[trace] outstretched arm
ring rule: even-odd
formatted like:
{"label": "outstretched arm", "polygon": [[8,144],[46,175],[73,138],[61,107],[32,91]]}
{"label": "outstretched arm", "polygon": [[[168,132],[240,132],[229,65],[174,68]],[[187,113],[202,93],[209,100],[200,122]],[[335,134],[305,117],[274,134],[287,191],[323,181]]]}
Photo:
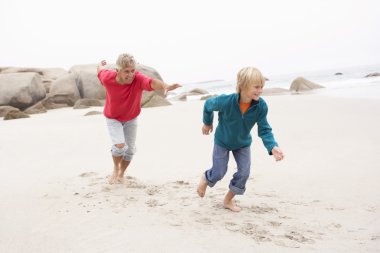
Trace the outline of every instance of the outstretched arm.
{"label": "outstretched arm", "polygon": [[97,72],[98,74],[102,66],[105,66],[107,64],[105,60],[102,60],[97,66]]}
{"label": "outstretched arm", "polygon": [[168,91],[170,91],[176,89],[183,86],[180,86],[182,85],[175,83],[177,84],[168,85],[161,81],[157,79],[153,79],[152,83],[151,84],[152,89],[157,90],[163,89],[164,91],[164,95],[166,95]]}

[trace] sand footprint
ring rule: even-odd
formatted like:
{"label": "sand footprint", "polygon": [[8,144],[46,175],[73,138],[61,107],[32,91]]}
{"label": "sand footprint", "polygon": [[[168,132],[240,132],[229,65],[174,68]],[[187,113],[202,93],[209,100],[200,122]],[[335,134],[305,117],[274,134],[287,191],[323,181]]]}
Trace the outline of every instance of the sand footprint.
{"label": "sand footprint", "polygon": [[189,185],[189,182],[187,182],[182,180],[178,180],[177,182],[176,180],[176,184],[181,185]]}
{"label": "sand footprint", "polygon": [[290,241],[285,242],[281,240],[276,239],[272,242],[276,245],[284,247],[293,248],[300,248],[300,246],[297,242],[293,241],[289,242]]}
{"label": "sand footprint", "polygon": [[[287,247],[296,248],[300,248],[301,246],[301,244],[306,244],[304,243],[312,244],[316,242],[313,239],[309,238],[298,232],[294,231],[291,231],[283,235],[276,236],[276,240],[274,240],[274,243],[277,245]],[[314,233],[315,232],[309,231],[310,233]],[[281,238],[285,238],[286,239],[285,241]],[[321,237],[318,238],[321,239]]]}
{"label": "sand footprint", "polygon": [[98,173],[90,171],[88,172],[84,172],[78,176],[82,177],[93,177],[97,175],[98,175]]}
{"label": "sand footprint", "polygon": [[176,180],[178,181],[166,183],[165,185],[168,185],[170,188],[177,189],[185,187],[185,188],[189,188],[190,184],[191,183],[181,180]]}
{"label": "sand footprint", "polygon": [[146,193],[149,195],[154,195],[158,193],[159,193],[159,188],[156,186],[150,186],[146,189]]}
{"label": "sand footprint", "polygon": [[151,199],[145,202],[149,207],[151,207],[162,206],[167,204],[168,203],[163,203],[157,202],[159,201],[155,199]]}
{"label": "sand footprint", "polygon": [[263,197],[272,198],[273,197],[277,197],[277,195],[268,193],[255,193],[256,196]]}
{"label": "sand footprint", "polygon": [[91,198],[96,195],[96,192],[89,192],[87,193],[81,197],[85,198]]}
{"label": "sand footprint", "polygon": [[146,185],[142,183],[137,181],[134,177],[127,176],[126,179],[127,180],[126,185],[127,188],[144,189],[146,188]]}
{"label": "sand footprint", "polygon": [[269,221],[269,224],[273,227],[280,227],[282,223],[281,222],[273,221]]}
{"label": "sand footprint", "polygon": [[329,229],[338,229],[342,228],[342,225],[337,223],[333,223],[335,222],[331,223],[327,226]]}
{"label": "sand footprint", "polygon": [[95,177],[97,178],[93,178],[89,179],[92,181],[89,183],[89,186],[92,186],[102,184],[104,183],[104,178],[100,177]]}
{"label": "sand footprint", "polygon": [[225,228],[228,230],[235,232],[238,232],[240,229],[239,225],[233,222],[226,222],[225,224]]}
{"label": "sand footprint", "polygon": [[42,198],[49,199],[58,199],[61,197],[59,196],[46,194],[42,196],[44,197]]}
{"label": "sand footprint", "polygon": [[284,235],[284,237],[290,240],[295,241],[301,243],[313,243],[315,242],[311,239],[307,238],[303,235],[295,231],[290,231],[290,232]]}
{"label": "sand footprint", "polygon": [[182,221],[170,221],[169,224],[171,226],[178,227],[179,226],[183,226],[184,225]]}
{"label": "sand footprint", "polygon": [[95,176],[98,174],[95,172],[85,172],[79,175],[81,177],[90,177]]}
{"label": "sand footprint", "polygon": [[194,203],[193,202],[190,197],[181,197],[180,205],[181,204],[183,206],[190,206]]}
{"label": "sand footprint", "polygon": [[107,186],[103,186],[101,190],[103,192],[110,192],[111,190],[111,188]]}
{"label": "sand footprint", "polygon": [[269,213],[277,212],[279,211],[275,208],[274,208],[267,206],[256,206],[254,205],[250,207],[249,206],[248,211],[258,214],[262,214]]}
{"label": "sand footprint", "polygon": [[333,211],[342,211],[346,209],[343,208],[332,206],[329,207],[325,208],[326,210]]}
{"label": "sand footprint", "polygon": [[195,220],[196,222],[206,225],[211,225],[212,223],[210,218],[203,218]]}
{"label": "sand footprint", "polygon": [[272,241],[270,232],[269,231],[261,229],[260,227],[255,224],[249,223],[244,223],[240,230],[242,234],[247,235],[254,239],[255,241],[262,242],[268,242]]}

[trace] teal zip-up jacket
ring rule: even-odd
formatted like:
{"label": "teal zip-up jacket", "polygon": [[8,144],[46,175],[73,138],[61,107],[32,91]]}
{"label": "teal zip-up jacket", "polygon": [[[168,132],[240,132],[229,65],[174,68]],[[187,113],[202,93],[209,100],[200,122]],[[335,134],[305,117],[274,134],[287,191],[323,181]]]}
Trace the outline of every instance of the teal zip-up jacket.
{"label": "teal zip-up jacket", "polygon": [[272,133],[272,129],[267,121],[267,117],[268,107],[265,101],[260,97],[258,102],[253,100],[251,105],[246,112],[242,115],[239,102],[239,94],[236,93],[228,95],[222,95],[206,100],[203,112],[203,123],[206,125],[212,125],[213,121],[214,111],[218,111],[218,125],[215,131],[214,143],[229,150],[235,150],[241,148],[250,146],[252,142],[252,138],[250,133],[254,125],[257,123],[258,127],[258,134],[267,150],[271,156],[273,147],[278,146]]}

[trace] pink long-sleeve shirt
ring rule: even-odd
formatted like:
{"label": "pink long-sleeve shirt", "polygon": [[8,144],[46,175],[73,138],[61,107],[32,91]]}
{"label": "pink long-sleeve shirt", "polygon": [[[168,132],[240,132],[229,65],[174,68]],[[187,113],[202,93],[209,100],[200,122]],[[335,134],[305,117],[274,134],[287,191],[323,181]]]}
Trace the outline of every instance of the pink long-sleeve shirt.
{"label": "pink long-sleeve shirt", "polygon": [[98,78],[106,90],[106,100],[103,113],[108,118],[115,119],[121,121],[129,121],[135,118],[140,114],[141,110],[141,99],[143,90],[152,91],[151,83],[153,79],[146,76],[138,72],[135,73],[135,77],[131,84],[120,85],[116,82],[116,78],[117,72],[113,70],[101,69],[98,74]]}

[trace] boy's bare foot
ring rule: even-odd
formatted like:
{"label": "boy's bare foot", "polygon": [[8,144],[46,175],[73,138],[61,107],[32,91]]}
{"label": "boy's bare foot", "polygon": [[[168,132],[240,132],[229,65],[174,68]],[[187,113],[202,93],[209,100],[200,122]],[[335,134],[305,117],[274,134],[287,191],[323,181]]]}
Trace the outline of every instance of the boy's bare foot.
{"label": "boy's bare foot", "polygon": [[231,200],[228,202],[224,201],[224,208],[228,209],[234,212],[240,212],[242,209],[236,205],[234,201],[232,200]]}
{"label": "boy's bare foot", "polygon": [[206,190],[207,186],[208,185],[204,174],[202,174],[200,182],[197,189],[197,192],[200,197],[204,197],[205,195]]}

